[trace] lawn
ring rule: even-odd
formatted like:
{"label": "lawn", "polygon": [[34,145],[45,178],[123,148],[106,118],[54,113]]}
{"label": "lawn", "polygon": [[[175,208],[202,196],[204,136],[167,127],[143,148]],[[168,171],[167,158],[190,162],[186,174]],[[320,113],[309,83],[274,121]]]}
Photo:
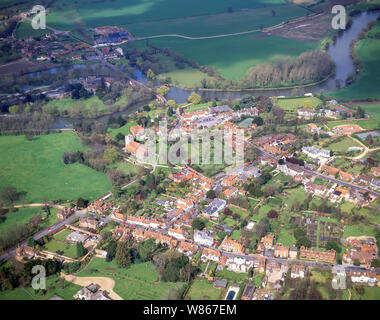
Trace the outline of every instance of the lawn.
{"label": "lawn", "polygon": [[37,294],[32,287],[19,287],[13,290],[0,291],[0,300],[47,300],[56,295],[66,300],[72,300],[74,295],[83,287],[66,281],[61,280],[58,275],[53,275],[46,278],[46,287],[47,291],[45,295],[41,296],[38,292]]}
{"label": "lawn", "polygon": [[379,123],[377,120],[373,119],[369,119],[367,120],[361,120],[343,121],[339,121],[327,122],[326,125],[331,129],[337,126],[346,125],[355,124],[359,126],[363,129],[366,130],[370,130],[374,129],[378,127]]}
{"label": "lawn", "polygon": [[363,224],[359,224],[357,225],[345,225],[344,228],[343,238],[346,238],[350,236],[375,236],[375,231],[373,226],[371,226]]}
{"label": "lawn", "polygon": [[339,138],[323,148],[330,150],[331,150],[335,153],[346,153],[348,152],[348,148],[353,147],[361,147],[361,145],[350,138],[345,136],[346,137],[340,138]]}
{"label": "lawn", "polygon": [[22,200],[26,203],[32,203],[41,202],[42,198],[71,200],[81,197],[91,200],[94,200],[111,189],[107,176],[88,167],[79,163],[68,165],[64,165],[62,158],[63,152],[71,150],[85,150],[78,139],[73,132],[64,132],[39,136],[35,136],[33,141],[27,141],[24,136],[0,136],[0,147],[2,154],[0,161],[0,188],[11,185],[15,187],[20,192],[26,192],[25,198]]}
{"label": "lawn", "polygon": [[361,296],[357,293],[355,289],[351,289],[352,297],[351,295],[351,300],[379,300],[380,298],[380,287],[365,287],[363,296]]}
{"label": "lawn", "polygon": [[54,235],[54,239],[60,241],[65,241],[67,236],[73,232],[73,231],[69,229],[65,229],[61,231]]}
{"label": "lawn", "polygon": [[109,136],[115,137],[119,133],[123,133],[121,134],[126,135],[130,134],[130,128],[135,125],[136,125],[136,122],[134,121],[130,121],[123,126],[119,128],[114,129],[110,128],[108,128],[107,132],[111,135]]}
{"label": "lawn", "polygon": [[[359,42],[355,50],[362,62],[363,66],[355,82],[352,84],[340,90],[328,94],[330,97],[347,100],[357,100],[370,98],[379,99],[380,97],[379,85],[380,81],[380,39],[370,38],[365,38]],[[377,22],[377,25],[369,32],[372,33],[380,32],[380,22]]]}
{"label": "lawn", "polygon": [[[42,208],[33,207],[31,208],[19,208],[16,212],[12,212],[8,213],[4,216],[5,218],[0,224],[0,233],[5,230],[6,230],[15,225],[24,225],[28,223],[32,217],[40,213]],[[53,225],[59,221],[56,215],[56,209],[50,209],[50,214],[47,218],[42,214],[43,219],[40,225],[42,229],[43,228]]]}
{"label": "lawn", "polygon": [[248,275],[247,273],[237,273],[233,271],[225,270],[220,270],[218,271],[217,272],[217,277],[221,279],[226,279],[230,280],[241,281],[247,279]]}
{"label": "lawn", "polygon": [[295,113],[298,109],[303,108],[313,109],[317,107],[318,105],[322,103],[322,101],[316,97],[300,97],[296,98],[281,98],[276,101],[277,106],[281,107],[283,109],[288,112]]}
{"label": "lawn", "polygon": [[76,246],[68,243],[66,243],[53,239],[47,243],[43,246],[44,250],[55,253],[59,250],[60,251],[64,251],[61,254],[70,258],[76,259],[78,257],[77,253]]}
{"label": "lawn", "polygon": [[42,36],[53,32],[48,29],[33,29],[30,21],[24,21],[20,23],[19,23],[16,30],[15,35],[17,39],[25,39],[31,37],[33,38]]}
{"label": "lawn", "polygon": [[378,121],[380,121],[380,104],[369,104],[365,105],[361,105],[361,108],[365,110],[365,112],[369,114],[372,118]]}
{"label": "lawn", "polygon": [[217,300],[221,299],[221,294],[223,290],[219,288],[214,287],[213,283],[205,279],[196,278],[192,284],[188,292],[186,297],[192,300]]}
{"label": "lawn", "polygon": [[161,300],[166,299],[169,290],[175,288],[179,283],[158,282],[158,274],[151,262],[143,263],[138,263],[131,265],[128,269],[120,268],[116,265],[115,260],[107,262],[103,259],[97,258],[93,258],[86,268],[76,275],[84,277],[93,276],[100,276],[113,278],[115,281],[114,291],[124,299],[127,300]]}

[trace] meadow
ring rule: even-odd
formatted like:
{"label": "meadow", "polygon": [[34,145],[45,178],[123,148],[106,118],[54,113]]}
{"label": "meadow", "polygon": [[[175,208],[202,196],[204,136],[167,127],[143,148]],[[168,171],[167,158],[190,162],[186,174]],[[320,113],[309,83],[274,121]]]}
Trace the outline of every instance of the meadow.
{"label": "meadow", "polygon": [[192,300],[218,300],[222,297],[221,296],[223,290],[219,288],[214,287],[213,283],[205,279],[196,278],[192,284],[186,296],[188,298]]}
{"label": "meadow", "polygon": [[[79,2],[71,0],[64,3],[60,0],[52,6],[52,11],[47,17],[47,23],[59,29],[76,31],[106,25],[115,25],[128,29],[136,38],[141,37],[172,33],[182,34],[188,36],[199,37],[258,30],[262,27],[269,27],[308,14],[308,10],[282,0],[272,0],[268,1],[260,0],[240,0],[232,2],[225,0],[210,0],[206,2],[199,0],[188,2],[181,0],[163,0],[159,1],[149,0],[126,0],[106,1],[84,0]],[[319,44],[269,36],[259,32],[245,35],[201,40],[189,40],[167,37],[148,40],[151,44],[160,47],[168,47],[183,54],[187,58],[195,61],[204,66],[215,67],[224,77],[234,80],[238,80],[244,75],[248,68],[263,62],[271,62],[284,57],[296,57],[302,52],[316,48]],[[171,69],[165,76],[171,77],[174,83],[180,86],[189,87],[199,86],[199,82],[205,75],[194,69]],[[123,44],[124,48],[140,46],[139,41]]]}
{"label": "meadow", "polygon": [[348,152],[348,148],[351,147],[361,147],[361,145],[352,139],[348,137],[343,137],[342,139],[338,139],[338,141],[334,141],[330,144],[324,147],[327,148],[325,149],[331,150],[336,153],[344,153]]}
{"label": "meadow", "polygon": [[283,98],[277,99],[276,104],[278,106],[288,112],[294,113],[298,111],[297,110],[301,108],[314,109],[323,102],[319,98],[315,97],[298,97],[296,98]]}
{"label": "meadow", "polygon": [[379,125],[379,121],[378,121],[374,119],[369,119],[367,120],[362,120],[342,121],[330,121],[326,123],[326,126],[331,129],[337,126],[346,125],[355,124],[359,126],[363,129],[365,130],[369,130],[376,129]]}
{"label": "meadow", "polygon": [[58,222],[58,217],[57,219],[56,213],[57,209],[51,208],[50,211],[50,215],[46,218],[43,213],[41,213],[42,209],[43,208],[35,207],[26,208],[20,208],[16,210],[18,211],[13,212],[9,212],[3,216],[3,220],[0,224],[0,233],[3,231],[8,229],[16,225],[26,225],[30,220],[34,216],[40,213],[43,219],[40,224],[41,228],[45,228],[53,225]]}
{"label": "meadow", "polygon": [[268,62],[272,62],[287,57],[295,57],[305,51],[315,49],[316,44],[307,43],[276,36],[260,37],[256,37],[259,33],[251,35],[244,35],[221,38],[216,38],[204,40],[190,40],[178,38],[163,38],[150,40],[150,44],[160,47],[168,47],[182,54],[187,58],[195,61],[204,66],[215,67],[222,75],[228,79],[235,80],[241,79],[249,68],[261,63]]}
{"label": "meadow", "polygon": [[53,32],[48,29],[33,29],[30,21],[24,21],[19,23],[16,30],[15,35],[17,39],[25,39],[31,37],[38,37],[43,36],[43,35],[52,33]]}
{"label": "meadow", "polygon": [[88,167],[78,163],[68,165],[64,165],[62,158],[63,152],[71,150],[85,150],[73,132],[63,132],[52,134],[39,136],[35,136],[32,141],[26,140],[24,136],[0,136],[0,148],[2,151],[2,155],[0,159],[0,174],[2,178],[0,181],[0,188],[11,185],[15,187],[20,192],[26,192],[25,198],[19,200],[28,203],[32,203],[41,202],[42,198],[71,200],[80,197],[93,200],[111,189],[107,176]]}
{"label": "meadow", "polygon": [[121,296],[124,300],[140,300],[144,299],[151,300],[161,300],[165,299],[170,289],[174,288],[182,283],[158,282],[158,274],[151,262],[143,263],[137,263],[133,264],[128,268],[119,268],[116,264],[115,260],[107,262],[103,259],[97,258],[93,258],[86,268],[77,274],[75,276],[83,277],[100,276],[113,278],[115,282],[114,292]]}

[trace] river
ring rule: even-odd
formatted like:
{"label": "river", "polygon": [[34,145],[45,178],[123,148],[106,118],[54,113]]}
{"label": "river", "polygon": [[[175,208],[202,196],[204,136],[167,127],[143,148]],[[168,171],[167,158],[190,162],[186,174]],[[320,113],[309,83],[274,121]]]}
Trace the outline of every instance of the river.
{"label": "river", "polygon": [[[345,31],[337,39],[335,44],[329,47],[328,52],[336,65],[336,71],[334,76],[320,84],[306,87],[304,92],[312,93],[328,92],[339,89],[338,84],[342,89],[346,84],[346,80],[349,74],[353,72],[354,66],[350,54],[350,47],[352,40],[356,39],[361,31],[367,26],[369,22],[376,20],[380,14],[380,11],[370,11],[359,14],[353,17],[353,23],[350,29]],[[171,87],[168,95],[168,99],[172,99],[179,103],[185,103],[191,92],[195,91],[203,98],[223,100],[227,100],[238,99],[245,95],[284,96],[291,96],[292,89],[288,89],[250,90],[237,91],[187,90],[176,87]],[[63,129],[72,128],[72,124],[81,119],[76,119],[60,118],[54,125],[52,129]],[[134,79],[143,83],[147,83],[147,77],[139,70],[135,68]],[[114,113],[112,116],[117,116],[123,114],[130,114],[136,111],[142,105],[138,104],[129,108],[124,111]],[[111,115],[105,115],[97,118],[99,120],[106,121]]]}

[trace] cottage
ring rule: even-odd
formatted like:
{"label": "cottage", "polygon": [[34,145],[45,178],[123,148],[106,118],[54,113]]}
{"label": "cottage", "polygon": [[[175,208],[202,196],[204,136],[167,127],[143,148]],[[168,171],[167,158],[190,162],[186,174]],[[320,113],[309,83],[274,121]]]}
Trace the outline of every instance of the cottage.
{"label": "cottage", "polygon": [[244,254],[244,248],[242,244],[241,244],[237,241],[231,239],[227,236],[226,236],[220,246],[219,249],[224,251],[231,252],[239,254]]}

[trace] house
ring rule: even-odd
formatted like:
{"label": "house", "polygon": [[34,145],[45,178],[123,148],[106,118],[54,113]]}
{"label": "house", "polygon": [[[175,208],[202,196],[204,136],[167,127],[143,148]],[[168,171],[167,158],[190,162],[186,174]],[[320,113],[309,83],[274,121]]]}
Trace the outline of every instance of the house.
{"label": "house", "polygon": [[70,233],[66,238],[67,241],[73,244],[80,242],[84,243],[89,237],[89,235],[82,233],[78,231],[73,231],[75,232]]}
{"label": "house", "polygon": [[81,300],[111,300],[105,293],[105,292],[101,290],[100,291],[98,286],[94,284],[91,284],[86,287],[85,287],[78,291],[76,295],[74,297]]}
{"label": "house", "polygon": [[304,184],[305,190],[305,191],[316,195],[322,197],[328,196],[327,195],[328,191],[327,187],[326,187],[322,185],[314,184],[312,182],[308,182]]}
{"label": "house", "polygon": [[351,174],[341,171],[339,171],[339,178],[345,181],[350,182],[351,182],[353,178]]}
{"label": "house", "polygon": [[375,189],[379,189],[380,187],[380,180],[372,179],[371,182],[370,186]]}
{"label": "house", "polygon": [[355,260],[359,261],[360,265],[364,265],[367,267],[365,268],[370,268],[371,264],[371,263],[376,257],[376,252],[369,252],[364,251],[360,248],[351,248],[347,250],[346,251],[343,256],[343,261],[344,261],[349,264],[353,265],[353,264]]}
{"label": "house", "polygon": [[362,174],[360,175],[355,179],[355,183],[367,186],[371,183],[371,179],[372,179],[371,177],[367,175]]}
{"label": "house", "polygon": [[372,167],[371,170],[371,174],[375,176],[375,177],[379,177],[380,175],[380,167]]}
{"label": "house", "polygon": [[191,197],[186,197],[188,198],[181,198],[177,199],[177,207],[184,210],[188,210],[194,207],[196,205]]}
{"label": "house", "polygon": [[299,264],[293,264],[291,268],[291,278],[299,278],[303,279],[304,278],[306,273],[306,269],[305,265]]}
{"label": "house", "polygon": [[264,273],[265,271],[266,261],[266,257],[261,255],[254,255],[253,264],[254,270],[256,270],[260,273]]}
{"label": "house", "polygon": [[241,244],[237,241],[233,240],[227,236],[226,236],[223,241],[219,247],[219,249],[225,251],[234,253],[239,254],[244,254],[244,248],[242,244]]}
{"label": "house", "polygon": [[96,230],[96,229],[98,225],[98,221],[96,219],[92,218],[81,218],[79,222],[79,226],[84,228],[88,228],[91,229]]}
{"label": "house", "polygon": [[274,248],[274,235],[273,233],[269,233],[264,237],[262,237],[259,244],[258,243],[257,251],[259,252],[263,252],[266,250],[273,250]]}
{"label": "house", "polygon": [[64,209],[59,209],[57,212],[57,218],[60,220],[64,220],[66,219],[74,213],[75,211],[74,209],[66,207],[62,208]]}
{"label": "house", "polygon": [[214,286],[218,288],[226,288],[228,282],[225,280],[215,280],[214,282]]}
{"label": "house", "polygon": [[256,287],[253,285],[251,285],[247,284],[244,289],[242,296],[241,295],[241,300],[253,300],[254,294]]}
{"label": "house", "polygon": [[187,233],[183,230],[179,229],[176,229],[170,228],[168,232],[168,235],[181,240],[185,240],[186,238]]}
{"label": "house", "polygon": [[336,168],[330,166],[324,165],[323,165],[321,169],[323,173],[324,172],[328,173],[328,175],[333,176],[335,177],[339,172],[340,170]]}
{"label": "house", "polygon": [[303,246],[301,246],[300,251],[300,258],[303,258],[313,260],[325,261],[331,263],[335,263],[336,255],[336,254],[335,250],[331,249],[328,251],[321,251],[317,250],[307,249]]}
{"label": "house", "polygon": [[347,274],[351,277],[351,281],[354,283],[363,283],[367,284],[371,286],[374,286],[378,280],[377,281],[376,273],[372,271],[364,270],[366,271],[358,270],[350,270]]}
{"label": "house", "polygon": [[333,133],[339,134],[342,135],[350,135],[357,132],[363,131],[363,129],[357,125],[353,124],[348,124],[350,125],[345,125],[337,126],[332,129]]}
{"label": "house", "polygon": [[131,153],[138,158],[141,159],[148,156],[149,154],[148,149],[139,143],[133,140],[133,138],[131,135],[127,135],[126,137],[125,135],[125,147],[126,151]]}
{"label": "house", "polygon": [[205,210],[203,213],[203,214],[208,215],[215,218],[219,217],[219,212],[225,208],[227,204],[226,200],[217,198],[213,200]]}
{"label": "house", "polygon": [[307,127],[308,128],[310,132],[315,133],[319,133],[321,129],[322,128],[317,127],[317,125],[313,123],[309,123]]}
{"label": "house", "polygon": [[237,175],[235,174],[233,174],[228,176],[222,180],[221,185],[224,187],[232,187],[237,181]]}
{"label": "house", "polygon": [[220,251],[216,249],[204,248],[202,250],[201,260],[205,263],[208,259],[209,260],[219,263],[221,256],[221,255]]}
{"label": "house", "polygon": [[289,258],[292,259],[296,259],[298,254],[298,251],[297,247],[290,247],[289,252]]}
{"label": "house", "polygon": [[131,131],[132,136],[136,138],[138,135],[144,132],[144,128],[142,126],[138,125],[134,126],[133,125],[130,129],[130,133]]}
{"label": "house", "polygon": [[205,231],[195,230],[194,233],[194,242],[198,244],[211,247],[213,245],[214,241],[213,237],[211,237],[210,232],[206,230]]}
{"label": "house", "polygon": [[227,270],[240,273],[247,273],[249,269],[253,267],[253,262],[252,260],[248,260],[242,257],[237,256],[233,257],[231,257],[223,256],[221,260],[220,259],[220,263],[227,266]]}
{"label": "house", "polygon": [[189,257],[191,257],[196,253],[198,249],[197,245],[194,244],[190,242],[184,241],[180,241],[178,246],[177,250],[182,253]]}
{"label": "house", "polygon": [[278,166],[277,166],[279,170],[280,171],[287,175],[294,177],[298,175],[302,175],[301,176],[305,173],[300,169],[300,166],[298,165],[288,163],[282,165],[278,164]]}
{"label": "house", "polygon": [[223,191],[223,192],[225,195],[227,199],[234,196],[238,193],[239,190],[235,187],[231,187]]}
{"label": "house", "polygon": [[316,113],[315,113],[313,109],[298,109],[297,112],[299,117],[302,118],[309,119],[315,116]]}
{"label": "house", "polygon": [[313,159],[325,158],[329,158],[330,156],[330,152],[329,150],[321,149],[313,147],[303,147],[302,150],[302,152],[306,154],[308,156]]}
{"label": "house", "polygon": [[284,258],[288,258],[289,254],[289,248],[290,247],[284,246],[281,244],[276,244],[274,248],[274,255],[277,257]]}

